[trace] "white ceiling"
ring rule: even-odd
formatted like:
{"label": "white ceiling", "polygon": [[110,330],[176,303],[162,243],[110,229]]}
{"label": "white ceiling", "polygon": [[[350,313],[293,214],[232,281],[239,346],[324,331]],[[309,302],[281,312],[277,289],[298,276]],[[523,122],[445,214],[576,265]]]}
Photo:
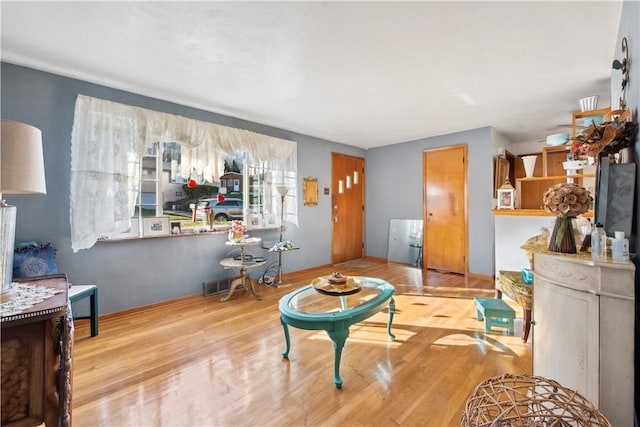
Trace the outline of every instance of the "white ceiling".
{"label": "white ceiling", "polygon": [[571,123],[571,113],[578,109],[578,98],[600,94],[599,107],[610,105],[611,62],[618,51],[616,41],[621,5],[618,1],[404,2],[58,2],[13,2],[1,1],[1,36],[2,60],[334,141],[369,148],[491,125],[514,142],[532,142],[563,130],[557,125]]}

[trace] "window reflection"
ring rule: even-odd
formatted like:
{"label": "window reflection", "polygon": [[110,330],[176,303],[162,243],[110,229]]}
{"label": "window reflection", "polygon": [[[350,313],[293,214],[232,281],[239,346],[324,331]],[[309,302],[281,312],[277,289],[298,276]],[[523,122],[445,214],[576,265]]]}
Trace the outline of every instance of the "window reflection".
{"label": "window reflection", "polygon": [[[184,176],[181,160],[181,144],[177,142],[165,142],[156,144],[148,149],[143,157],[137,161],[140,172],[140,179],[132,222],[141,223],[143,217],[169,217],[171,235],[198,233],[228,228],[229,221],[237,219],[243,220],[249,229],[270,228],[277,226],[272,219],[281,217],[274,188],[278,181],[295,182],[295,171],[286,173],[278,167],[278,162],[254,162],[248,153],[238,151],[232,156],[224,157],[224,172],[217,181],[193,170],[189,176]],[[134,230],[125,233],[130,237]],[[190,186],[190,181],[196,184]]]}

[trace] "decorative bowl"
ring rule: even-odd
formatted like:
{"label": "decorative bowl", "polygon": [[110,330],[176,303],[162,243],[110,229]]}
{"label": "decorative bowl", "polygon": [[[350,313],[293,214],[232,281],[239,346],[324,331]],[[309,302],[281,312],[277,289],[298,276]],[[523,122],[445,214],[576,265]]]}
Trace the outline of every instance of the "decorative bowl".
{"label": "decorative bowl", "polygon": [[569,139],[569,134],[565,133],[561,133],[557,134],[549,135],[546,139],[546,144],[550,146],[558,146],[563,145],[567,143]]}

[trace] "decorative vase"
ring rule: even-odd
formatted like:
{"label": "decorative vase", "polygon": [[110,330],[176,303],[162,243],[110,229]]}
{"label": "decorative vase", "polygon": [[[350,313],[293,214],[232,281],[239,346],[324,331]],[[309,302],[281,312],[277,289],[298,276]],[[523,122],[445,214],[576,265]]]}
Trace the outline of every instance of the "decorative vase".
{"label": "decorative vase", "polygon": [[241,241],[243,236],[243,234],[241,233],[237,233],[230,230],[228,235],[228,239],[229,241],[237,243]]}
{"label": "decorative vase", "polygon": [[533,155],[529,156],[526,156],[522,157],[526,177],[533,177],[537,156]]}
{"label": "decorative vase", "polygon": [[557,216],[553,231],[549,240],[549,244],[548,249],[553,252],[570,253],[576,253],[576,245],[574,236],[573,223],[574,217],[566,216]]}

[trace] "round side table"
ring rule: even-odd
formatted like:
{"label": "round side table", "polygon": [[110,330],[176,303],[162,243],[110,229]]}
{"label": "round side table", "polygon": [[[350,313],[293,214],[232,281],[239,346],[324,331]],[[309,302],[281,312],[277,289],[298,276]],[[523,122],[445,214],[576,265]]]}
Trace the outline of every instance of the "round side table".
{"label": "round side table", "polygon": [[247,275],[247,270],[262,266],[267,261],[262,261],[256,262],[252,260],[246,260],[245,247],[254,246],[261,242],[261,238],[246,238],[238,242],[228,241],[224,243],[229,246],[237,246],[241,248],[241,255],[239,261],[232,257],[225,258],[219,262],[226,269],[230,269],[239,270],[239,277],[233,280],[230,285],[229,292],[226,296],[220,299],[221,303],[227,301],[233,294],[236,288],[241,285],[249,289],[257,300],[262,300],[262,297],[256,293],[254,281]]}

